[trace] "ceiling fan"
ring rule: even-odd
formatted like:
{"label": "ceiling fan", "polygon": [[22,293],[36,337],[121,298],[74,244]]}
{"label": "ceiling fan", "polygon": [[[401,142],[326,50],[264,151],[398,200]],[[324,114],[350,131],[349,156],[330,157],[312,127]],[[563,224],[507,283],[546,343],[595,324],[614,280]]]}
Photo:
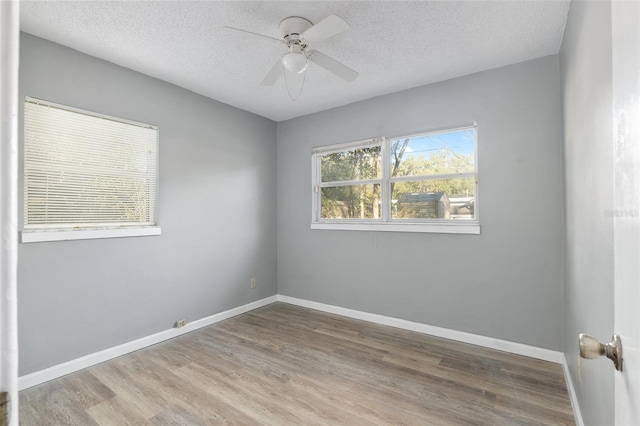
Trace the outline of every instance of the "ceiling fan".
{"label": "ceiling fan", "polygon": [[297,17],[289,17],[282,20],[279,27],[283,39],[278,39],[268,36],[237,28],[225,26],[229,29],[254,35],[271,40],[286,46],[288,52],[278,59],[264,77],[260,84],[268,86],[275,84],[285,70],[292,73],[304,73],[308,67],[310,61],[348,82],[354,81],[360,75],[356,71],[328,56],[316,50],[309,50],[308,45],[325,40],[349,29],[349,25],[341,18],[335,15],[331,15],[314,25],[307,18]]}

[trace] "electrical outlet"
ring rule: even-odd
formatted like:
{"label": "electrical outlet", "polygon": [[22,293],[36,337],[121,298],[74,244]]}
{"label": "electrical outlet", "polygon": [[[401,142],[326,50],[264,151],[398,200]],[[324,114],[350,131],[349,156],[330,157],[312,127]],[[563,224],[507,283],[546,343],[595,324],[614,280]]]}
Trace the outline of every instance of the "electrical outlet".
{"label": "electrical outlet", "polygon": [[251,289],[255,289],[256,287],[256,280],[255,278],[251,278],[250,283],[250,287]]}
{"label": "electrical outlet", "polygon": [[175,326],[177,328],[183,327],[187,324],[187,320],[186,319],[183,319],[176,321]]}

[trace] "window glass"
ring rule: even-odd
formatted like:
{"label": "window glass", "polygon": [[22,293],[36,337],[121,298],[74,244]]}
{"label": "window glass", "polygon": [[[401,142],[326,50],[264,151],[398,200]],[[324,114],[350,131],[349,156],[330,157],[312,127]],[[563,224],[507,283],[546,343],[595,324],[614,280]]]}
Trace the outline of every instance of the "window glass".
{"label": "window glass", "polygon": [[421,133],[389,139],[382,137],[365,141],[314,149],[313,206],[313,223],[345,224],[362,223],[367,225],[376,224],[392,227],[397,224],[404,230],[413,223],[422,225],[431,222],[439,225],[458,222],[477,223],[477,193],[476,126]]}
{"label": "window glass", "polygon": [[322,182],[329,182],[376,179],[381,177],[381,146],[373,146],[338,152],[323,155],[321,159],[321,170]]}
{"label": "window glass", "polygon": [[322,218],[341,219],[378,219],[381,217],[380,206],[380,184],[371,184],[367,185],[355,185],[331,187],[326,187],[321,189],[321,198],[322,202],[321,211]]}
{"label": "window glass", "polygon": [[392,177],[456,173],[475,171],[475,140],[474,129],[463,129],[456,131],[422,135],[391,140],[390,144]]}
{"label": "window glass", "polygon": [[475,219],[475,182],[474,178],[432,180],[410,181],[391,183],[392,189],[392,205],[391,216],[395,219]]}

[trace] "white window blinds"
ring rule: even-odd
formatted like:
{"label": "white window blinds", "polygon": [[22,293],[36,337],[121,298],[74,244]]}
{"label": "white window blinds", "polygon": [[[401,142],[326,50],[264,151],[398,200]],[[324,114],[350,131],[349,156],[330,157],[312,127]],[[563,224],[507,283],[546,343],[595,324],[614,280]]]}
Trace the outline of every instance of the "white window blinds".
{"label": "white window blinds", "polygon": [[34,99],[28,97],[25,102],[24,127],[24,229],[66,229],[155,225],[158,149],[158,127],[100,115]]}

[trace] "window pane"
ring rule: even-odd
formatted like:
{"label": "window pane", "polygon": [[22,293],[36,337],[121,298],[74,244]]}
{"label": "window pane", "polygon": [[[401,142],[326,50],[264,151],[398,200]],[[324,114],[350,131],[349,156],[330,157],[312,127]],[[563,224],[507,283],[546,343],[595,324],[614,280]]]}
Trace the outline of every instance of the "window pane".
{"label": "window pane", "polygon": [[323,155],[321,159],[321,170],[322,182],[330,182],[375,179],[381,178],[381,146],[371,146],[373,147],[360,148],[352,150]]}
{"label": "window pane", "polygon": [[392,204],[391,209],[392,218],[401,219],[475,219],[475,178],[462,178],[460,179],[428,180],[392,183]]}
{"label": "window pane", "polygon": [[88,112],[80,112],[49,104],[42,101],[34,102],[27,100],[25,104],[24,157],[24,229],[79,228],[151,225],[155,224],[155,210],[157,185],[158,131],[154,126],[139,125],[113,118],[100,117]]}
{"label": "window pane", "polygon": [[475,172],[475,167],[474,163],[475,159],[474,151],[475,147],[475,129],[471,128],[448,132],[390,140],[391,177],[412,176],[467,172]]}
{"label": "window pane", "polygon": [[321,189],[321,218],[326,219],[377,219],[381,217],[380,212],[380,195],[381,193],[379,184],[371,184],[367,185],[358,185],[324,188]]}

